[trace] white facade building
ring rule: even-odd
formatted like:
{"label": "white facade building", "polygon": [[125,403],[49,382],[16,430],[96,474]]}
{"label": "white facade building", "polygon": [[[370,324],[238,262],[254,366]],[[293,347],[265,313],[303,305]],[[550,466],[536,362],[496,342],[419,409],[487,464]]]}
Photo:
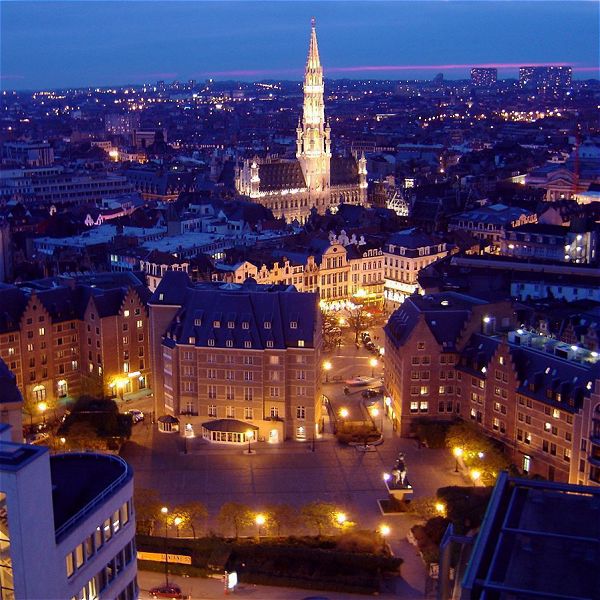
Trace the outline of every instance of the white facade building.
{"label": "white facade building", "polygon": [[138,596],[135,538],[135,519],[133,509],[133,472],[125,461],[117,456],[88,453],[73,453],[50,456],[48,448],[0,441],[0,544],[2,548],[2,560],[0,564],[0,598],[94,600],[98,599],[135,600]]}

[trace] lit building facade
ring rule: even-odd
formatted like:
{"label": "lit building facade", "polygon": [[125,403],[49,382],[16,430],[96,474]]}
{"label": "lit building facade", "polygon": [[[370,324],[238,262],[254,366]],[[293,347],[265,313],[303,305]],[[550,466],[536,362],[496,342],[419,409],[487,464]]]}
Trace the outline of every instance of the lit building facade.
{"label": "lit building facade", "polygon": [[456,417],[471,422],[484,433],[502,442],[508,455],[520,470],[529,474],[539,474],[550,480],[591,485],[600,485],[600,396],[599,387],[600,365],[598,353],[579,346],[566,344],[536,332],[515,328],[515,316],[510,302],[489,302],[451,292],[422,297],[412,296],[391,317],[385,329],[385,386],[389,399],[388,414],[404,437],[410,435],[415,422],[423,419],[450,420]]}
{"label": "lit building facade", "polygon": [[358,160],[351,158],[332,157],[331,146],[331,127],[325,119],[323,69],[320,62],[315,25],[313,18],[303,89],[304,93],[303,116],[296,130],[296,160],[247,160],[236,170],[235,183],[238,192],[269,208],[276,218],[285,217],[287,221],[305,222],[313,208],[322,214],[328,209],[341,203],[364,204],[367,198],[367,173],[364,155]]}
{"label": "lit building facade", "polygon": [[540,67],[524,66],[519,68],[519,85],[523,88],[531,88],[540,90],[547,89],[555,90],[571,86],[572,80],[572,67],[568,66],[548,66]]}
{"label": "lit building facade", "polygon": [[249,437],[274,443],[287,439],[308,440],[320,432],[322,403],[320,388],[321,370],[321,323],[317,294],[298,292],[286,286],[263,286],[250,279],[240,285],[214,282],[192,284],[185,272],[168,271],[149,301],[152,367],[154,371],[155,409],[158,414],[167,414],[180,419],[186,435],[202,436],[212,442],[247,443]]}
{"label": "lit building facade", "polygon": [[0,564],[0,598],[43,598],[136,600],[138,594],[132,471],[125,461],[117,456],[88,453],[57,454],[51,457],[48,448],[0,441],[0,541],[2,545],[2,560]]}
{"label": "lit building facade", "polygon": [[400,305],[405,299],[421,289],[418,282],[419,271],[448,254],[447,243],[436,240],[431,236],[416,229],[409,229],[393,235],[383,249],[384,277],[384,295],[385,307],[394,308]]}
{"label": "lit building facade", "polygon": [[75,397],[82,393],[120,396],[146,388],[149,384],[149,368],[148,321],[145,301],[149,295],[146,286],[131,273],[117,273],[71,279],[59,278],[29,282],[27,289],[10,286],[0,289],[0,304],[5,310],[0,319],[0,355],[14,375],[28,407],[45,403],[49,408],[69,397]]}

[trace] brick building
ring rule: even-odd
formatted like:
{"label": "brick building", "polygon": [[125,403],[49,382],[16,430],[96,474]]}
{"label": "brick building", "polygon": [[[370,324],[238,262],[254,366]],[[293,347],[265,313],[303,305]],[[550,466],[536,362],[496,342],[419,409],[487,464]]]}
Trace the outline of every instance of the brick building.
{"label": "brick building", "polygon": [[278,442],[288,438],[311,439],[321,424],[320,368],[321,330],[318,296],[313,293],[301,293],[282,285],[258,285],[252,278],[241,284],[211,282],[192,284],[185,272],[167,271],[149,302],[152,367],[154,375],[155,405],[157,414],[168,414],[183,420],[186,434],[200,436],[215,442],[244,443],[248,441],[247,431],[252,431],[252,438]]}
{"label": "brick building", "polygon": [[598,384],[600,364],[597,352],[578,346],[572,346],[533,331],[515,328],[515,317],[510,301],[488,302],[460,294],[449,292],[424,297],[412,296],[391,317],[386,328],[386,363],[385,386],[389,395],[388,415],[404,436],[410,435],[413,423],[418,419],[447,420],[457,417],[474,423],[488,435],[501,441],[514,464],[524,472],[541,475],[551,480],[585,484],[600,483],[600,392]]}
{"label": "brick building", "polygon": [[133,273],[113,273],[74,277],[60,277],[28,282],[27,287],[5,286],[0,288],[0,356],[14,374],[27,406],[35,406],[44,401],[49,407],[63,399],[84,393],[117,396],[145,388],[149,382],[148,322],[145,302],[149,295],[147,288]]}

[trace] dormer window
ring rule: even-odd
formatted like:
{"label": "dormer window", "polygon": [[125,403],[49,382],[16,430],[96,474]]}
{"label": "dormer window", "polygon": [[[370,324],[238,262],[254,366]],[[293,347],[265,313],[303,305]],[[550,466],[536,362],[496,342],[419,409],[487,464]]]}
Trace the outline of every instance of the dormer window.
{"label": "dormer window", "polygon": [[247,330],[249,329],[249,322],[245,321],[242,324],[242,329]]}
{"label": "dormer window", "polygon": [[273,348],[273,342],[272,340],[268,340],[266,343],[266,347],[269,348]]}
{"label": "dormer window", "polygon": [[305,343],[304,344],[304,340],[298,340],[298,347],[304,347]]}
{"label": "dormer window", "polygon": [[130,311],[129,310],[125,310],[124,313],[124,317],[129,317],[130,313]]}
{"label": "dormer window", "polygon": [[209,338],[208,341],[208,346],[212,346],[211,347],[215,345],[215,340],[213,338]]}
{"label": "dormer window", "polygon": [[244,347],[247,348],[251,348],[252,346],[252,345],[251,341],[245,341],[244,343]]}
{"label": "dormer window", "polygon": [[233,321],[228,321],[228,327],[229,329],[233,329],[235,326],[235,322]]}
{"label": "dormer window", "polygon": [[163,301],[164,299],[164,295],[165,294],[161,293],[159,295],[159,301]]}
{"label": "dormer window", "polygon": [[189,339],[189,343],[191,344],[195,344],[195,338],[194,336],[190,336]]}
{"label": "dormer window", "polygon": [[233,347],[233,340],[226,340],[226,347],[230,347],[229,348]]}
{"label": "dormer window", "polygon": [[290,328],[293,329],[297,329],[297,321],[291,321],[290,324]]}
{"label": "dormer window", "polygon": [[213,323],[213,327],[216,328],[220,328],[220,321],[218,320],[214,320]]}
{"label": "dormer window", "polygon": [[194,319],[194,325],[197,326],[201,326],[202,322],[203,321],[199,318],[195,318],[197,319]]}
{"label": "dormer window", "polygon": [[264,328],[267,329],[271,329],[271,322],[267,321],[265,321],[264,324]]}

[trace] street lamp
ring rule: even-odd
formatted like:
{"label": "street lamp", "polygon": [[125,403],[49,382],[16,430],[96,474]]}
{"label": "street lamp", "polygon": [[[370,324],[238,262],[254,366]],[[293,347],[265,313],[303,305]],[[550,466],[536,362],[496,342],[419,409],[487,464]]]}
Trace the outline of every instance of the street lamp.
{"label": "street lamp", "polygon": [[379,528],[379,532],[382,537],[382,548],[385,552],[386,546],[386,539],[389,535],[391,533],[391,529],[388,525],[384,524],[382,524]]}
{"label": "street lamp", "polygon": [[347,517],[345,513],[341,512],[340,512],[336,514],[336,520],[339,526],[343,527],[347,520]]}
{"label": "street lamp", "polygon": [[160,510],[164,517],[165,523],[165,536],[164,540],[165,552],[165,584],[168,588],[168,545],[167,541],[168,537],[168,519],[167,517],[169,510],[166,506],[162,506]]}
{"label": "street lamp", "polygon": [[251,442],[254,436],[254,431],[252,430],[248,430],[245,432],[246,438],[248,441],[248,448],[247,452],[249,455],[253,452],[251,448]]}
{"label": "street lamp", "polygon": [[257,526],[257,531],[258,539],[260,542],[260,528],[265,524],[266,520],[265,516],[262,514],[257,514],[255,518],[255,522]]}
{"label": "street lamp", "polygon": [[179,538],[179,525],[182,523],[183,519],[179,517],[177,517],[174,519],[174,523],[176,527],[177,538],[178,536]]}
{"label": "street lamp", "polygon": [[446,507],[444,503],[440,502],[438,502],[435,504],[435,508],[438,513],[442,516],[445,516],[446,511]]}
{"label": "street lamp", "polygon": [[348,417],[349,416],[349,412],[347,408],[343,408],[339,410],[340,417],[342,417],[344,419]]}
{"label": "street lamp", "polygon": [[373,379],[375,368],[376,368],[378,364],[378,360],[375,358],[371,358],[369,362],[370,366],[371,366],[372,372],[371,376]]}
{"label": "street lamp", "polygon": [[455,457],[455,472],[458,473],[459,471],[459,467],[458,460],[463,454],[463,449],[459,447],[457,447],[453,449],[453,454]]}
{"label": "street lamp", "polygon": [[43,421],[44,426],[46,423],[45,413],[48,407],[47,403],[44,401],[42,401],[38,403],[38,407],[39,411],[42,413]]}
{"label": "street lamp", "polygon": [[328,383],[329,381],[329,372],[332,368],[332,363],[327,360],[323,362],[323,368],[325,372],[325,382]]}
{"label": "street lamp", "polygon": [[475,469],[473,469],[470,474],[474,482],[476,482],[480,479],[481,475],[481,473],[479,470]]}
{"label": "street lamp", "polygon": [[[378,408],[376,407],[372,407],[371,411],[371,415],[373,419],[379,416],[380,412]],[[383,433],[383,413],[381,413],[381,418],[380,425],[381,433]]]}

